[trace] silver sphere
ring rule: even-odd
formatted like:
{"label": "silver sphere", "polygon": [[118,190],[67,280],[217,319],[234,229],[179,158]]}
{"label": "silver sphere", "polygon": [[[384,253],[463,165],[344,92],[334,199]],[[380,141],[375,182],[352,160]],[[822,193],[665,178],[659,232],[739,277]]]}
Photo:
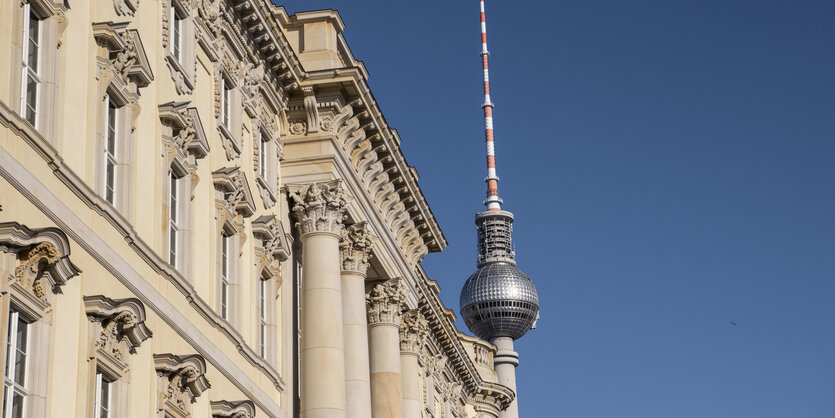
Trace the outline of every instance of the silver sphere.
{"label": "silver sphere", "polygon": [[502,262],[495,262],[483,265],[467,279],[460,296],[460,312],[465,323],[476,336],[488,341],[498,337],[509,337],[515,340],[523,336],[533,325],[537,318],[539,308],[537,292],[533,283],[523,272],[510,263]]}

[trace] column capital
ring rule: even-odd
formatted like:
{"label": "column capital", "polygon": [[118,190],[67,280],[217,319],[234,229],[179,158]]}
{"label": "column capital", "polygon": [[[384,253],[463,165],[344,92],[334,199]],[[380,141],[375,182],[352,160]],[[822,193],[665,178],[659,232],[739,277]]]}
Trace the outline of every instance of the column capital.
{"label": "column capital", "polygon": [[377,285],[365,296],[368,304],[368,321],[369,325],[380,324],[387,324],[400,326],[402,309],[406,299],[400,279],[391,279]]}
{"label": "column capital", "polygon": [[339,235],[342,231],[345,210],[350,198],[342,189],[341,180],[328,181],[302,185],[288,185],[289,196],[293,202],[291,210],[296,221],[295,225],[299,230],[300,236],[316,232],[325,232]]}
{"label": "column capital", "polygon": [[401,351],[415,354],[419,354],[425,340],[428,335],[429,331],[428,323],[418,309],[414,309],[409,311],[402,315],[400,335],[400,343]]}
{"label": "column capital", "polygon": [[361,222],[343,228],[341,232],[341,240],[339,245],[340,251],[341,268],[343,272],[353,272],[365,276],[367,270],[373,237],[372,233],[368,230],[366,222]]}

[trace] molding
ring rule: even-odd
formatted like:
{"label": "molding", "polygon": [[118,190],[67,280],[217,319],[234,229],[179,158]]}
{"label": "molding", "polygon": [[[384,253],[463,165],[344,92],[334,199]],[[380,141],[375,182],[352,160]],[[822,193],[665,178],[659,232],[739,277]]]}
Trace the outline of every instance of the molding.
{"label": "molding", "polygon": [[[0,146],[0,175],[57,225],[145,304],[149,308],[248,397],[270,416],[275,418],[284,416],[281,407],[221,350],[179,311],[183,308],[175,306],[166,298],[55,195],[24,167],[4,148]],[[81,180],[64,162],[52,145],[2,102],[0,102],[0,123],[27,142],[45,161],[61,181],[82,201],[106,220],[121,233],[136,252],[152,269],[169,281],[182,293],[198,313],[234,343],[242,357],[262,372],[279,391],[284,391],[285,384],[281,376],[252,349],[236,331],[227,326],[217,313],[199,297],[185,278],[165,262],[152,248],[139,237],[126,220]]]}

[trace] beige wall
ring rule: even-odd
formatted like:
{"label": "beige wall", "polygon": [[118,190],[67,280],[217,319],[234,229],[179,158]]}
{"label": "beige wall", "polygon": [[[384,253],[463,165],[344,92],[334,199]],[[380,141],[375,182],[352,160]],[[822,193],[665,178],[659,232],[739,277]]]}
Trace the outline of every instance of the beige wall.
{"label": "beige wall", "polygon": [[[424,274],[418,263],[427,252],[440,251],[446,244],[417,183],[416,171],[405,164],[396,132],[388,127],[367,87],[365,67],[353,58],[343,38],[341,17],[329,10],[291,16],[261,0],[234,2],[257,21],[223,13],[215,21],[213,5],[231,6],[225,2],[173,0],[186,17],[182,79],[167,61],[166,30],[170,0],[104,0],[76,1],[30,0],[44,19],[44,52],[53,72],[44,71],[43,118],[34,127],[20,117],[21,0],[0,1],[0,224],[15,222],[33,230],[57,226],[69,240],[69,260],[80,270],[51,299],[45,414],[54,417],[91,415],[91,333],[83,297],[101,295],[112,299],[135,298],[142,302],[152,336],[126,357],[128,386],[122,416],[146,417],[158,413],[159,387],[154,354],[200,355],[206,364],[205,376],[211,385],[190,407],[192,416],[209,416],[214,401],[251,401],[257,416],[293,416],[298,394],[294,374],[295,321],[293,259],[300,256],[284,185],[338,179],[351,197],[345,223],[368,222],[375,237],[367,285],[398,277],[404,283],[404,310],[418,309],[435,322],[418,355],[421,407],[430,416],[493,416],[514,394],[498,385],[492,367],[493,346],[459,334],[437,295],[439,287]],[[102,199],[104,92],[123,96],[123,151],[119,203],[114,207]],[[168,266],[168,164],[180,160],[189,173],[183,208],[188,214],[182,269]],[[220,234],[225,225],[238,234],[236,285],[233,321],[220,317]],[[267,359],[259,355],[258,279],[263,268],[271,269],[271,332]],[[279,186],[267,192],[258,183],[258,129],[274,132],[270,174]],[[232,145],[218,126],[219,73],[237,85],[232,97]],[[106,48],[119,52],[119,35],[130,30],[143,48],[121,76]],[[271,248],[279,250],[264,256],[264,239],[253,232],[253,220],[272,216],[281,224]],[[178,114],[161,121],[160,104],[188,102]],[[179,132],[192,144],[178,151],[175,138]],[[119,5],[136,6],[133,15],[116,12]],[[4,294],[4,310],[0,320],[7,321],[9,294]],[[218,170],[238,168],[233,174],[218,175]],[[346,70],[339,74],[319,72],[334,68]],[[195,110],[203,130],[193,122]],[[242,104],[251,93],[251,106]]]}

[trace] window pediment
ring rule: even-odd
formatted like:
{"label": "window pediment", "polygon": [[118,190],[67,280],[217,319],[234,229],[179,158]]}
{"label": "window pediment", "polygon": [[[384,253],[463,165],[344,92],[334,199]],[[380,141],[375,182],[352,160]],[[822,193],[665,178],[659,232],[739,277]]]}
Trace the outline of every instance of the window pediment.
{"label": "window pediment", "polygon": [[152,336],[152,332],[145,326],[145,310],[141,302],[136,298],[113,300],[101,295],[83,297],[87,316],[94,325],[91,350],[97,357],[99,367],[106,371],[108,375],[120,379],[127,371],[127,354],[132,353],[146,340]]}
{"label": "window pediment", "polygon": [[97,43],[102,49],[99,55],[107,55],[101,57],[108,59],[111,64],[115,74],[123,84],[134,83],[139,87],[146,87],[154,79],[151,66],[137,30],[133,29],[126,29],[128,22],[98,22],[92,24],[94,37]]}
{"label": "window pediment", "polygon": [[255,409],[254,405],[251,401],[247,400],[231,402],[223,400],[224,401],[211,401],[211,413],[213,418],[251,418],[255,416]]}
{"label": "window pediment", "polygon": [[33,318],[41,318],[47,311],[51,304],[52,295],[71,278],[79,274],[80,270],[69,260],[69,242],[64,233],[56,228],[48,228],[33,230],[15,222],[0,223],[0,248],[15,254],[17,259],[14,270],[0,286],[6,291],[10,291],[27,315]]}
{"label": "window pediment", "polygon": [[169,102],[158,106],[159,113],[161,121],[172,130],[170,139],[173,150],[178,156],[184,157],[188,155],[192,155],[196,158],[203,158],[207,156],[210,150],[208,141],[197,109],[193,107],[189,108],[190,102]]}
{"label": "window pediment", "polygon": [[216,199],[223,208],[231,214],[239,214],[245,217],[253,216],[255,209],[255,203],[252,195],[245,175],[240,169],[240,167],[229,167],[220,169],[212,173],[215,187],[222,195],[222,199]]}
{"label": "window pediment", "polygon": [[154,354],[154,364],[160,381],[161,395],[159,399],[158,409],[179,418],[185,418],[190,417],[190,404],[194,403],[199,396],[211,386],[205,375],[206,371],[206,363],[201,355],[178,356],[173,354]]}

